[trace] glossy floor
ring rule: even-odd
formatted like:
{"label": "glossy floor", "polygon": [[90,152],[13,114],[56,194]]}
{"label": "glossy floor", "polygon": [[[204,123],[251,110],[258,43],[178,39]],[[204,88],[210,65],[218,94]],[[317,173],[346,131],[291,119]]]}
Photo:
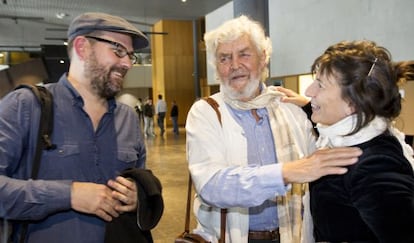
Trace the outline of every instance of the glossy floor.
{"label": "glossy floor", "polygon": [[[184,230],[186,202],[187,196],[188,170],[185,151],[185,133],[183,128],[180,128],[180,135],[175,137],[169,127],[166,133],[162,139],[159,135],[157,137],[146,139],[147,155],[147,168],[151,170],[161,181],[163,188],[162,192],[165,206],[163,215],[158,225],[152,231],[153,238],[155,243],[169,243],[174,242],[175,237]],[[191,228],[194,228],[195,224],[193,216],[191,218]],[[155,131],[159,134],[157,130]]]}

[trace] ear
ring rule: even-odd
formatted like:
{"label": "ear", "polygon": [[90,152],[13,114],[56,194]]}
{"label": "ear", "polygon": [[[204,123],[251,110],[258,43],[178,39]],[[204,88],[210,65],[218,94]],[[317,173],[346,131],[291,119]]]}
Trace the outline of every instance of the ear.
{"label": "ear", "polygon": [[353,104],[352,104],[350,101],[345,109],[345,112],[347,116],[352,115],[354,112],[355,114],[355,109]]}
{"label": "ear", "polygon": [[260,54],[259,52],[259,60],[260,64],[259,64],[262,70],[267,64],[266,61],[266,53],[264,49]]}
{"label": "ear", "polygon": [[85,37],[81,36],[79,36],[75,38],[73,42],[73,51],[80,60],[84,60],[87,55],[88,48],[90,45],[90,44]]}

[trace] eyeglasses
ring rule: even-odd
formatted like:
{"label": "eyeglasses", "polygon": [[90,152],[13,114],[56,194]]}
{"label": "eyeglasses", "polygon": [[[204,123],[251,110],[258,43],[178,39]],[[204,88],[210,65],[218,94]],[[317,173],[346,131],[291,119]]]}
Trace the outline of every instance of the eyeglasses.
{"label": "eyeglasses", "polygon": [[95,40],[96,41],[102,42],[110,44],[115,47],[113,50],[113,51],[117,57],[122,58],[128,55],[129,59],[131,60],[132,64],[136,64],[138,61],[138,59],[134,52],[128,52],[126,48],[121,44],[120,43],[105,39],[93,36],[85,36],[86,38]]}

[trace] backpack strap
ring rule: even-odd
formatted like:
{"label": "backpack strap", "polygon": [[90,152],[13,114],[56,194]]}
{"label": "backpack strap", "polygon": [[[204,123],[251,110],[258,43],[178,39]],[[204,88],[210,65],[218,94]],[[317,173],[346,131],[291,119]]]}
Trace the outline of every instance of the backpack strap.
{"label": "backpack strap", "polygon": [[51,139],[53,128],[53,97],[51,93],[43,86],[37,85],[23,84],[16,87],[15,89],[26,88],[32,91],[40,105],[41,110],[39,126],[36,148],[35,155],[33,160],[33,164],[31,176],[32,179],[36,179],[40,166],[40,160],[42,152],[42,149],[50,150],[51,149],[55,149],[56,145],[52,144]]}
{"label": "backpack strap", "polygon": [[[32,169],[30,178],[35,179],[37,178],[40,166],[41,159],[42,149],[50,150],[51,149],[55,149],[56,145],[52,144],[51,139],[53,128],[53,96],[44,86],[27,84],[21,84],[14,89],[26,88],[32,91],[40,105],[41,111],[39,125],[35,154],[33,160]],[[26,235],[27,233],[28,223],[24,222],[26,223],[22,223],[19,242],[21,243],[25,242]]]}

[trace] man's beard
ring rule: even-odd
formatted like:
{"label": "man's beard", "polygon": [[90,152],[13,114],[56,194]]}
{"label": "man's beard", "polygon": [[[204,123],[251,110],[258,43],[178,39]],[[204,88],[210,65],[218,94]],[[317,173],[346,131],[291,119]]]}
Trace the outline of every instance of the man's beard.
{"label": "man's beard", "polygon": [[104,66],[100,65],[96,57],[95,52],[92,52],[89,57],[85,62],[85,74],[91,81],[91,86],[98,96],[106,99],[115,97],[122,89],[122,83],[115,80],[111,80],[111,73],[115,71],[120,73],[124,76],[128,70],[120,67],[113,66],[108,70]]}
{"label": "man's beard", "polygon": [[256,95],[256,93],[259,87],[260,83],[259,79],[256,79],[258,78],[250,80],[246,85],[243,90],[239,91],[234,89],[234,88],[229,85],[229,82],[223,82],[221,86],[221,91],[225,93],[227,97],[233,100],[237,100],[244,101],[253,99]]}

